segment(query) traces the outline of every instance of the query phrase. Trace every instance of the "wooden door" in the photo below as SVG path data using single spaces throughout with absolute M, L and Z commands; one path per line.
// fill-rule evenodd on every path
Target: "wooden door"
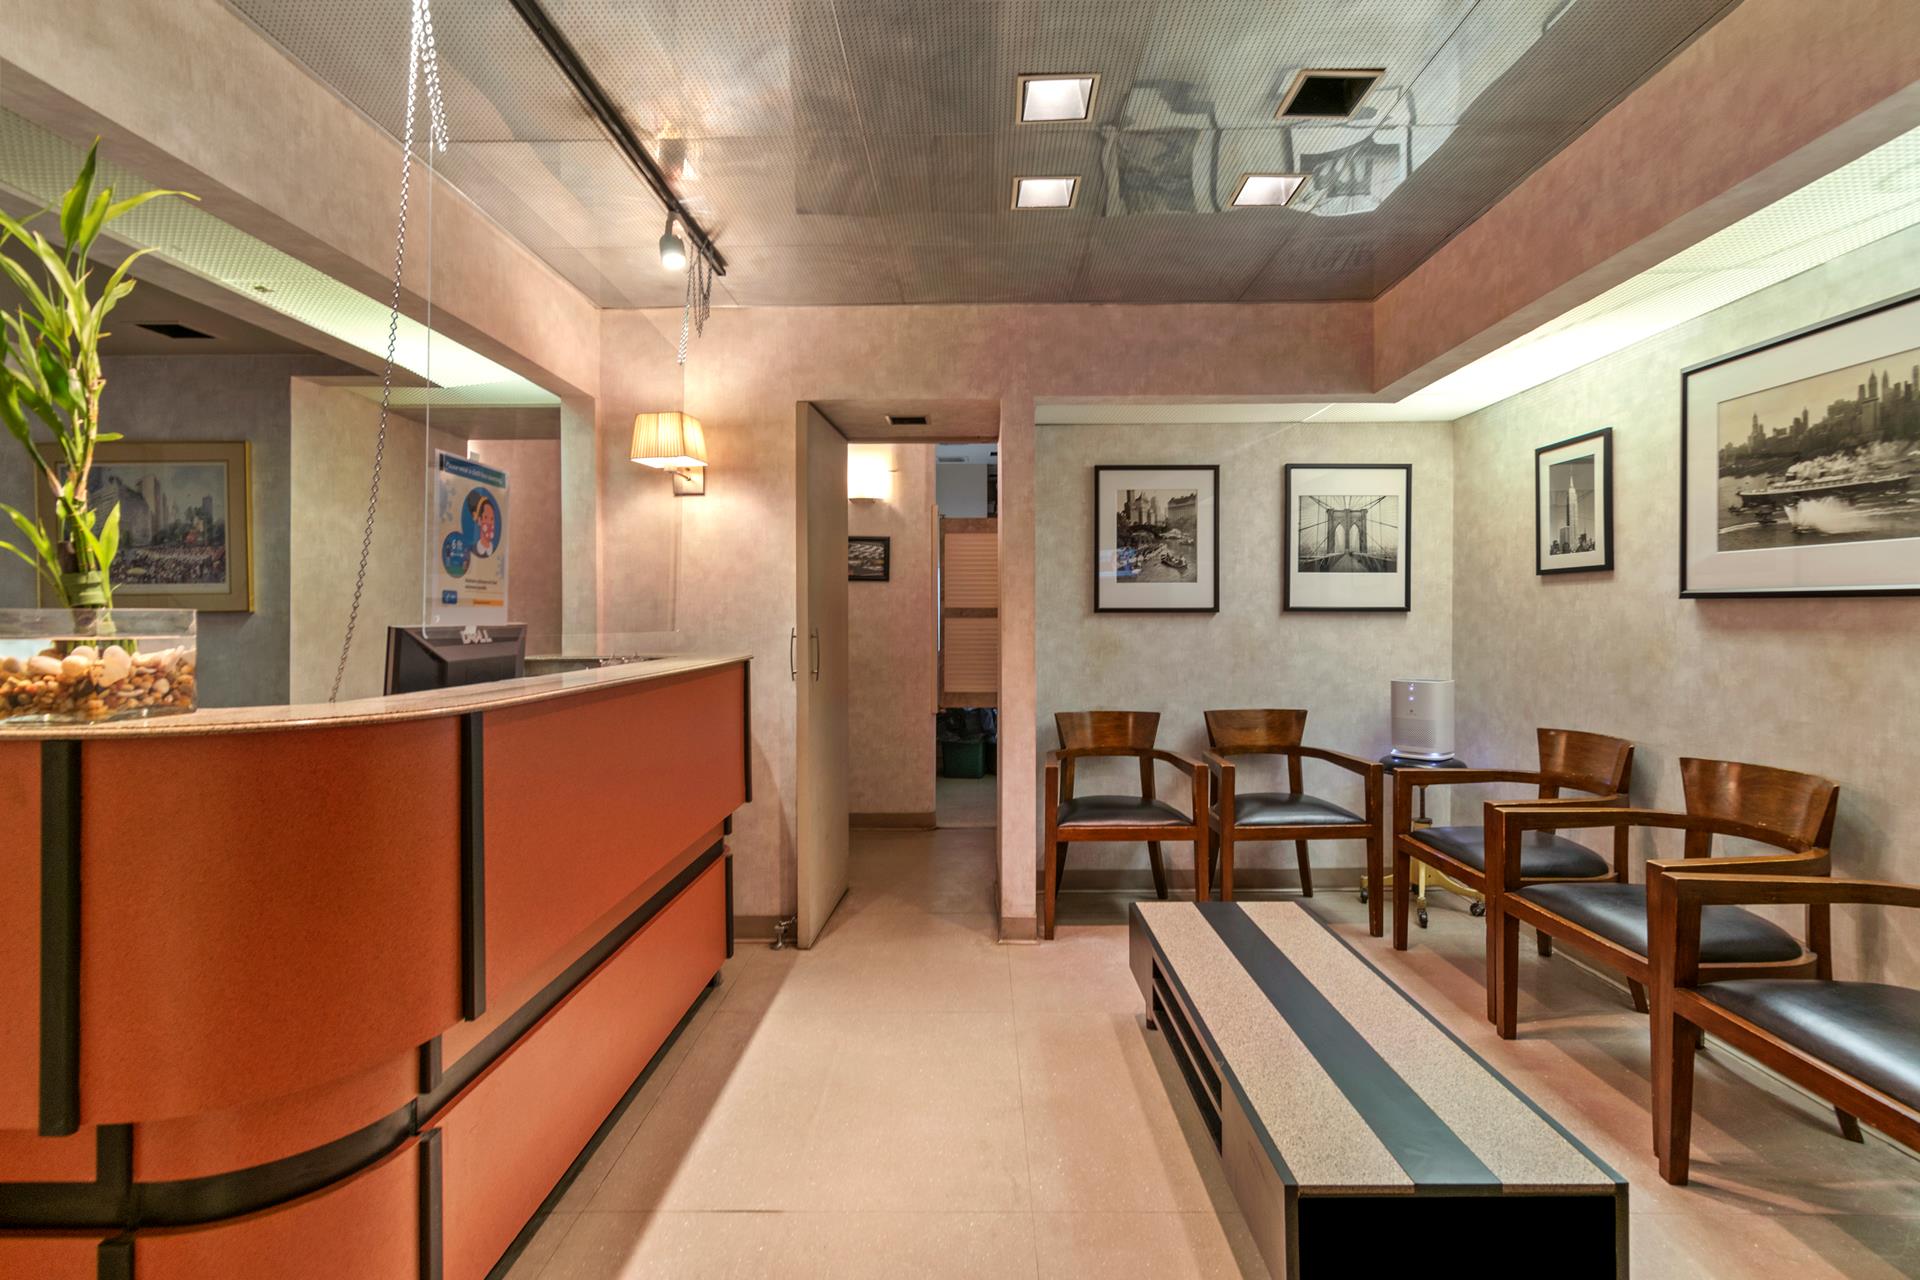
M 941 604 L 939 705 L 943 707 L 997 707 L 1000 659 L 999 580 L 997 520 L 990 518 L 943 518 L 940 523 Z
M 798 903 L 796 941 L 801 947 L 811 947 L 846 890 L 849 829 L 848 773 L 847 440 L 809 404 L 798 409 L 798 615 L 793 637 L 793 678 L 797 687 L 797 781 L 796 827 Z

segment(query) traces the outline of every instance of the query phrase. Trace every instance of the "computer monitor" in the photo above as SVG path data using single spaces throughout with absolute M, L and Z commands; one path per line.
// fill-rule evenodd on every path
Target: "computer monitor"
M 525 674 L 525 624 L 498 624 L 470 628 L 456 625 L 428 627 L 388 627 L 385 691 L 388 695 L 488 682 L 519 677 Z

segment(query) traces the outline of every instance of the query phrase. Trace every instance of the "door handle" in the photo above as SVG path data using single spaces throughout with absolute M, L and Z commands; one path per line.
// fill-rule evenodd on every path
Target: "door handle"
M 818 628 L 813 628 L 811 632 L 812 648 L 812 666 L 811 673 L 814 681 L 818 682 L 820 675 L 820 637 Z
M 789 662 L 790 666 L 790 679 L 797 680 L 797 628 L 791 628 L 790 633 Z

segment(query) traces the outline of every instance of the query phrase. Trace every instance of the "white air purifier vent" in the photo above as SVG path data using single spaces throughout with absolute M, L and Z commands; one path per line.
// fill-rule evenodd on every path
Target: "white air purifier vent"
M 1396 679 L 1391 682 L 1392 700 L 1390 719 L 1392 755 L 1409 760 L 1440 761 L 1451 759 L 1454 754 L 1454 682 L 1450 679 Z

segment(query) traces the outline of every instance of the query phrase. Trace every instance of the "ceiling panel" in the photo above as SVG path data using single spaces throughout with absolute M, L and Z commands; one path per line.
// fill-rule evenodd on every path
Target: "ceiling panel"
M 715 300 L 746 305 L 866 302 L 1303 300 L 1375 297 L 1423 261 L 1734 4 L 1736 0 L 833 0 L 543 0 L 544 6 L 730 261 Z M 665 213 L 530 36 L 507 0 L 441 0 L 434 9 L 455 146 L 440 166 L 446 177 L 602 306 L 670 306 L 682 292 L 653 256 Z M 228 0 L 388 130 L 401 127 L 405 0 Z M 1276 121 L 1275 108 L 1300 69 L 1383 68 L 1383 79 L 1349 122 Z M 1099 75 L 1094 114 L 1086 123 L 1016 124 L 1017 76 L 1051 72 Z M 1231 195 L 1246 172 L 1301 172 L 1309 178 L 1291 209 L 1231 210 Z M 1011 211 L 1012 181 L 1021 175 L 1079 177 L 1076 206 L 1064 211 Z

